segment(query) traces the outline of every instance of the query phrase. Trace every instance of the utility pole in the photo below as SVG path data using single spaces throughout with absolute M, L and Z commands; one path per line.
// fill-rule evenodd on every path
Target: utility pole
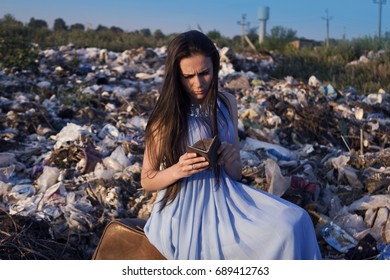
M 386 1 L 388 0 L 375 0 L 373 1 L 374 3 L 379 5 L 379 16 L 378 33 L 378 37 L 380 43 L 381 40 L 381 29 L 382 13 L 382 5 L 386 4 Z
M 241 25 L 242 30 L 241 41 L 242 46 L 244 46 L 245 39 L 246 33 L 245 29 L 248 23 L 246 21 L 246 16 L 244 13 L 242 16 L 242 20 L 237 22 L 240 26 Z
M 326 17 L 322 17 L 322 19 L 326 20 L 326 27 L 327 33 L 326 42 L 326 46 L 329 47 L 329 22 L 332 18 L 333 17 L 329 17 L 328 13 L 328 9 L 326 9 Z

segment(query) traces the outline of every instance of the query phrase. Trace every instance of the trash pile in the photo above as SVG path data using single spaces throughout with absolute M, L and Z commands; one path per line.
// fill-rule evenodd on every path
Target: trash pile
M 79 49 L 70 44 L 59 48 L 42 50 L 38 73 L 17 69 L 0 69 L 0 259 L 90 259 L 106 224 L 114 218 L 133 217 L 148 218 L 155 198 L 155 193 L 144 193 L 140 185 L 140 174 L 144 146 L 143 137 L 148 116 L 157 98 L 163 77 L 166 48 L 128 50 L 121 53 L 94 48 Z M 282 197 L 305 208 L 310 214 L 317 231 L 319 244 L 324 259 L 390 259 L 390 138 L 390 94 L 384 91 L 367 95 L 360 94 L 352 87 L 342 91 L 322 82 L 313 75 L 306 83 L 289 76 L 282 80 L 270 79 L 269 72 L 278 63 L 273 57 L 261 55 L 243 56 L 223 47 L 221 51 L 221 67 L 219 76 L 221 89 L 234 95 L 238 102 L 243 182 Z

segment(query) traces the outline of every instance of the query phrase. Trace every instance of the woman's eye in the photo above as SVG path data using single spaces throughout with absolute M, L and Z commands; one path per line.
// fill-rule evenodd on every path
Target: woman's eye
M 204 71 L 197 74 L 182 74 L 183 78 L 188 79 L 190 79 L 196 76 L 196 75 L 199 76 L 205 76 L 209 75 L 209 71 L 207 70 L 208 71 Z

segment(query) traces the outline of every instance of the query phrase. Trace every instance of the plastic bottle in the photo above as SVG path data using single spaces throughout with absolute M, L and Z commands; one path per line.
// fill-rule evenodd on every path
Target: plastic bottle
M 327 223 L 321 228 L 320 233 L 327 243 L 335 249 L 340 252 L 345 253 L 352 248 L 356 247 L 357 243 L 358 244 L 357 240 L 350 235 L 344 230 L 339 226 L 331 221 L 331 222 Z

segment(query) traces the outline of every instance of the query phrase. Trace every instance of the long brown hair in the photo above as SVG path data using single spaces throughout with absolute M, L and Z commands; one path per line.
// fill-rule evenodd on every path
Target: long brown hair
M 158 170 L 163 163 L 165 167 L 170 167 L 178 162 L 180 156 L 185 152 L 184 148 L 187 144 L 188 130 L 187 115 L 189 111 L 191 103 L 190 99 L 180 81 L 180 60 L 196 54 L 200 54 L 210 58 L 213 66 L 213 76 L 208 93 L 202 102 L 203 107 L 209 108 L 210 123 L 212 124 L 212 135 L 214 136 L 218 133 L 217 128 L 216 113 L 217 109 L 218 77 L 220 61 L 219 53 L 213 42 L 205 35 L 201 32 L 195 30 L 191 30 L 180 34 L 172 40 L 168 46 L 165 67 L 164 81 L 156 104 L 148 120 L 145 133 L 145 142 L 148 148 L 148 154 L 154 169 Z M 180 180 L 167 188 L 164 198 L 162 200 L 162 208 L 175 199 L 180 190 Z M 159 135 L 155 140 L 155 135 Z M 156 139 L 160 140 L 156 144 Z

